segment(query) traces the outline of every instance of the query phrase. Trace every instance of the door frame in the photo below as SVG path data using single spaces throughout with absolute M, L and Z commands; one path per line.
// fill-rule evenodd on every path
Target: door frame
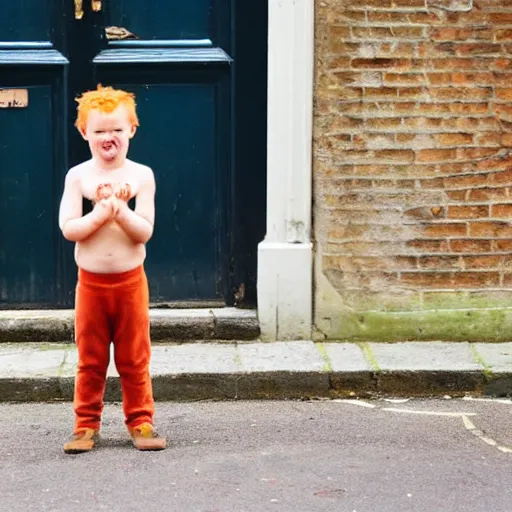
M 312 210 L 312 154 L 313 120 L 314 46 L 314 2 L 310 0 L 282 0 L 278 2 L 268 0 L 268 45 L 267 208 L 266 238 L 258 246 L 258 314 L 262 340 L 295 340 L 312 338 L 313 293 L 313 248 L 311 240 Z

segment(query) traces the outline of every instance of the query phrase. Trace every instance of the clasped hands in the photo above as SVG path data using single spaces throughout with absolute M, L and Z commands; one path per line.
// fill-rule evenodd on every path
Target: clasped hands
M 98 185 L 96 192 L 95 203 L 94 209 L 97 210 L 101 220 L 109 220 L 117 218 L 124 208 L 127 208 L 127 204 L 131 197 L 131 188 L 129 184 L 117 184 L 106 183 Z

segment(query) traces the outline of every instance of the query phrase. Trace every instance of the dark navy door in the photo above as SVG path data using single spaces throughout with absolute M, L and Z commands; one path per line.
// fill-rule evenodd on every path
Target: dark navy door
M 88 148 L 73 126 L 77 95 L 101 83 L 135 92 L 141 125 L 132 143 L 130 157 L 154 168 L 157 186 L 155 232 L 148 245 L 147 270 L 153 304 L 233 304 L 241 289 L 255 296 L 256 247 L 264 232 L 266 8 L 264 0 L 256 10 L 240 1 L 212 0 L 102 0 L 29 0 L 7 3 L 8 15 L 0 17 L 0 90 L 0 159 L 0 307 L 71 307 L 76 274 L 71 245 L 63 240 L 57 228 L 56 216 L 66 168 L 88 158 Z M 2 98 L 21 98 L 20 106 L 2 104 Z

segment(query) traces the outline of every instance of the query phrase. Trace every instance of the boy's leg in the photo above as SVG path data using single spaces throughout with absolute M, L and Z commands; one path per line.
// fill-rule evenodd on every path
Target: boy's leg
M 140 267 L 129 273 L 125 284 L 116 291 L 116 312 L 114 326 L 114 355 L 116 366 L 120 376 L 123 396 L 123 406 L 126 424 L 134 440 L 135 446 L 142 450 L 159 450 L 165 448 L 165 439 L 159 438 L 153 429 L 154 404 L 151 379 L 149 369 L 151 354 L 151 346 L 149 330 L 149 294 L 147 281 L 144 270 Z
M 149 331 L 149 297 L 147 281 L 142 269 L 137 274 L 130 272 L 131 276 L 125 285 L 119 287 L 116 291 L 115 313 L 113 331 L 114 355 L 116 366 L 120 376 L 123 396 L 123 406 L 125 415 L 126 425 L 131 428 L 143 423 L 153 423 L 154 407 L 149 367 L 151 354 L 151 345 Z
M 110 355 L 111 331 L 108 317 L 107 302 L 104 291 L 87 282 L 87 278 L 81 272 L 77 286 L 75 313 L 75 334 L 78 353 L 78 365 L 75 383 L 74 402 L 75 418 L 75 433 L 83 429 L 91 429 L 98 431 L 100 426 L 106 380 L 106 376 Z

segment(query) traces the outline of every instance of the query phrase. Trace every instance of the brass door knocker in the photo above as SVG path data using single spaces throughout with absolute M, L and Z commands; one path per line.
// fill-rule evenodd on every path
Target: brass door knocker
M 74 5 L 75 19 L 80 20 L 83 18 L 84 13 L 83 4 L 83 0 L 74 0 Z
M 74 5 L 75 19 L 80 20 L 83 18 L 84 14 L 83 4 L 83 0 L 74 0 Z M 102 11 L 102 0 L 91 0 L 91 7 L 93 12 L 98 12 Z

